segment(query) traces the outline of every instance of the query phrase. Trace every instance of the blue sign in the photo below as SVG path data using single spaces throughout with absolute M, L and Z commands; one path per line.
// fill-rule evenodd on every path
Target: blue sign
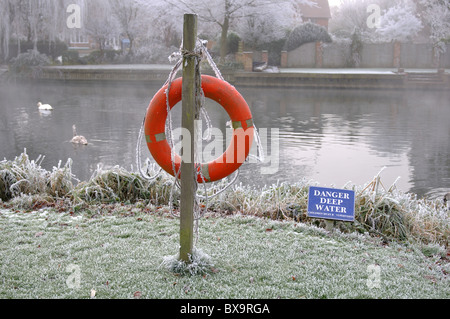
M 328 188 L 316 187 L 311 186 L 309 189 L 308 206 L 308 217 L 327 219 L 346 221 L 354 221 L 355 192 L 350 190 L 344 190 Z

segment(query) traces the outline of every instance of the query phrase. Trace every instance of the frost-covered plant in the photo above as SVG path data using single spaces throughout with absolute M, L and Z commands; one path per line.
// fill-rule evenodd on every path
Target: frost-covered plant
M 377 41 L 377 36 L 375 32 L 376 28 L 367 22 L 378 15 L 371 13 L 369 9 L 371 5 L 376 5 L 380 12 L 392 6 L 393 0 L 341 0 L 341 4 L 337 7 L 333 8 L 332 17 L 329 24 L 329 32 L 340 38 L 350 39 L 354 31 L 357 29 L 361 36 L 361 39 L 365 42 L 369 42 Z
M 44 194 L 30 195 L 23 194 L 13 198 L 9 203 L 14 209 L 26 211 L 31 211 L 43 208 L 44 207 L 51 207 L 55 205 L 55 198 L 52 196 Z
M 313 182 L 304 180 L 294 184 L 279 183 L 259 188 L 241 184 L 235 185 L 228 191 L 218 196 L 211 199 L 209 203 L 209 208 L 220 211 L 238 211 L 246 215 L 251 215 L 276 219 L 280 219 L 295 218 L 299 220 L 303 220 L 306 213 L 308 188 Z M 214 194 L 215 188 L 211 186 L 210 193 Z
M 405 241 L 416 241 L 424 243 L 438 243 L 441 245 L 448 245 L 448 239 L 450 235 L 450 219 L 442 201 L 433 201 L 425 199 L 417 199 L 415 195 L 401 192 L 392 187 L 387 190 L 383 189 L 379 190 L 377 185 L 380 182 L 375 179 L 363 190 L 359 190 L 355 200 L 356 204 L 355 219 L 368 231 L 383 237 L 387 240 L 395 239 Z
M 50 65 L 51 63 L 50 59 L 44 54 L 42 54 L 35 50 L 29 50 L 28 52 L 19 54 L 17 57 L 11 60 L 10 70 L 13 74 L 29 76 L 35 76 L 41 69 L 44 66 Z
M 380 19 L 380 27 L 375 31 L 380 37 L 380 39 L 388 42 L 395 41 L 409 41 L 423 29 L 423 26 L 420 20 L 416 15 L 414 6 L 410 2 L 398 4 L 386 10 Z
M 72 161 L 70 158 L 65 165 L 61 167 L 61 162 L 50 172 L 42 168 L 41 164 L 45 157 L 40 156 L 35 160 L 30 160 L 26 150 L 12 161 L 4 160 L 0 162 L 0 198 L 7 200 L 25 194 L 30 195 L 43 194 L 55 197 L 62 197 L 69 193 L 73 187 L 72 180 L 74 177 L 71 170 Z
M 446 43 L 450 43 L 450 4 L 448 1 L 432 0 L 419 0 L 419 3 L 422 7 L 421 14 L 421 18 L 424 23 L 429 27 L 430 33 L 430 39 L 433 45 L 436 50 L 435 54 L 438 56 L 446 52 Z
M 294 25 L 293 19 L 289 17 L 294 15 L 287 13 L 289 9 L 282 7 L 282 2 L 279 2 L 271 4 L 271 9 L 266 7 L 263 9 L 268 11 L 266 12 L 262 12 L 260 7 L 254 15 L 249 15 L 236 26 L 236 30 L 246 45 L 251 48 L 257 48 L 268 43 L 282 39 L 285 40 L 287 33 Z
M 359 30 L 355 30 L 352 35 L 351 39 L 350 52 L 350 56 L 348 60 L 348 65 L 352 67 L 359 67 L 361 62 L 361 58 L 363 46 L 360 33 Z
M 326 29 L 323 27 L 311 22 L 307 22 L 292 30 L 289 35 L 286 42 L 286 50 L 290 51 L 295 49 L 299 47 L 304 44 L 312 42 L 323 42 L 328 43 L 332 42 L 332 40 Z
M 168 205 L 171 191 L 172 185 L 167 178 L 166 175 L 162 175 L 153 181 L 149 182 L 143 178 L 138 174 L 132 173 L 123 168 L 118 166 L 108 169 L 103 169 L 102 165 L 98 165 L 96 170 L 93 175 L 88 181 L 82 182 L 72 191 L 71 195 L 76 202 L 81 201 L 90 203 L 101 202 L 135 202 L 139 200 L 148 200 L 157 205 Z M 178 193 L 175 190 L 174 199 L 175 201 Z
M 146 191 L 141 179 L 137 176 L 130 173 L 124 169 L 118 166 L 108 170 L 104 170 L 101 165 L 98 165 L 97 169 L 89 181 L 80 183 L 77 188 L 73 193 L 75 197 L 91 203 L 95 201 L 101 202 L 126 201 L 128 200 L 133 201 L 139 198 L 148 198 L 148 191 Z
M 450 232 L 450 220 L 442 201 L 433 201 L 415 198 L 412 194 L 403 193 L 395 189 L 395 185 L 387 190 L 379 186 L 378 175 L 373 181 L 363 187 L 350 186 L 356 192 L 355 205 L 355 223 L 338 222 L 336 226 L 343 231 L 348 232 L 356 231 L 361 232 L 368 232 L 376 236 L 381 236 L 385 241 L 396 240 L 407 241 L 411 240 L 426 243 L 434 242 L 446 246 Z M 308 187 L 315 184 L 311 181 L 305 180 L 294 184 L 280 183 L 258 188 L 246 185 L 235 185 L 227 191 L 216 197 L 209 199 L 208 208 L 220 212 L 238 212 L 244 215 L 249 215 L 281 220 L 290 219 L 309 224 L 320 225 L 324 224 L 320 220 L 309 218 L 307 214 L 308 194 Z M 209 194 L 214 195 L 216 187 L 209 187 Z

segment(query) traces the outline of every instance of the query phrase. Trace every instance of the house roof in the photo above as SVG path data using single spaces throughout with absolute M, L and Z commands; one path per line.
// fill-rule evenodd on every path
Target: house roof
M 303 5 L 299 5 L 302 15 L 303 18 L 326 18 L 330 19 L 331 18 L 331 14 L 328 0 L 312 0 L 318 4 L 314 6 Z

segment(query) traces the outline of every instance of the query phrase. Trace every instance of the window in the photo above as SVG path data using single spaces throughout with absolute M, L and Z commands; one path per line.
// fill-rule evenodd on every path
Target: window
M 74 29 L 70 35 L 70 43 L 73 44 L 89 44 L 89 42 L 88 38 L 84 33 L 77 29 Z

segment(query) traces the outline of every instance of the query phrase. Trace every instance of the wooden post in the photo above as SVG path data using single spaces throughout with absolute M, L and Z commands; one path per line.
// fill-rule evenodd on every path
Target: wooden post
M 189 132 L 190 136 L 183 137 L 182 144 L 183 153 L 181 167 L 181 192 L 180 215 L 180 252 L 179 259 L 185 262 L 189 262 L 189 255 L 192 255 L 193 243 L 194 209 L 194 203 L 197 184 L 196 183 L 196 177 L 194 171 L 194 122 L 196 114 L 195 96 L 196 86 L 196 64 L 195 57 L 186 55 L 183 58 L 182 93 L 182 127 L 184 132 Z M 184 14 L 183 44 L 183 48 L 185 52 L 194 52 L 197 38 L 197 15 L 191 14 Z M 189 158 L 185 155 L 188 151 Z
M 401 66 L 401 43 L 398 41 L 394 41 L 394 49 L 393 62 L 393 66 L 396 68 L 400 68 Z
M 261 61 L 264 62 L 268 64 L 269 62 L 269 55 L 267 50 L 262 50 L 262 56 Z
M 322 42 L 316 42 L 315 45 L 315 67 L 318 68 L 322 68 L 323 66 L 323 47 Z
M 243 52 L 243 58 L 244 70 L 247 71 L 251 72 L 253 69 L 253 52 Z
M 281 58 L 280 67 L 283 68 L 287 68 L 288 66 L 288 52 L 286 51 L 281 51 Z

